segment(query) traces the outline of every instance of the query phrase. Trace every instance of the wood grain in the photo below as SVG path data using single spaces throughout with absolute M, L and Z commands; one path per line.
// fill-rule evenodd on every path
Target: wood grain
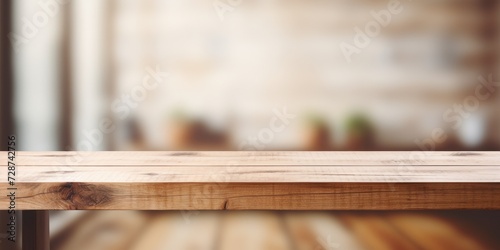
M 358 241 L 363 243 L 366 249 L 370 250 L 387 249 L 416 250 L 427 248 L 421 248 L 410 238 L 408 238 L 386 220 L 386 218 L 379 216 L 367 214 L 368 215 L 341 215 L 340 218 L 352 233 L 357 236 Z
M 216 249 L 215 246 L 218 230 L 218 226 L 220 219 L 220 214 L 210 212 L 187 217 L 178 212 L 174 212 L 160 215 L 151 220 L 146 231 L 142 233 L 140 238 L 132 247 L 126 249 L 135 250 L 142 250 L 146 249 L 151 250 L 178 249 L 186 249 L 207 250 Z
M 489 183 L 400 183 L 391 185 L 382 183 L 231 183 L 223 185 L 208 183 L 98 183 L 94 184 L 84 183 L 42 183 L 38 184 L 28 183 L 18 184 L 17 208 L 25 210 L 35 209 L 56 210 L 93 209 L 173 210 L 313 210 L 380 210 L 403 209 L 500 209 L 500 185 Z M 0 205 L 7 208 L 7 200 L 3 198 Z
M 277 214 L 266 211 L 261 211 L 257 212 L 253 211 L 252 212 L 230 213 L 225 214 L 222 223 L 220 244 L 214 249 L 227 250 L 232 250 L 236 249 L 247 250 L 259 249 L 268 250 L 288 250 L 293 249 L 290 241 L 283 226 L 282 222 Z
M 215 165 L 222 166 L 245 165 L 281 165 L 292 166 L 315 165 L 342 165 L 346 166 L 367 165 L 382 166 L 417 165 L 440 165 L 445 166 L 476 165 L 500 165 L 500 153 L 492 151 L 398 151 L 370 151 L 366 152 L 332 151 L 89 151 L 58 151 L 44 152 L 18 151 L 16 160 L 19 165 L 28 166 L 76 166 L 97 165 L 101 166 L 108 165 L 125 166 L 129 165 L 134 166 L 140 165 L 147 166 L 176 166 L 201 165 L 210 166 Z M 6 166 L 7 154 L 3 151 L 0 155 L 0 165 Z
M 396 228 L 420 246 L 419 249 L 429 249 L 444 250 L 449 249 L 466 250 L 471 249 L 486 250 L 490 247 L 481 245 L 480 242 L 461 230 L 444 218 L 436 216 L 424 214 L 403 215 L 397 214 L 392 215 L 388 215 L 388 221 Z M 444 237 L 435 237 L 435 235 L 441 235 Z
M 500 209 L 500 152 L 427 152 L 427 157 L 416 160 L 403 160 L 412 152 L 95 152 L 93 156 L 66 166 L 59 164 L 69 156 L 79 155 L 79 152 L 18 152 L 16 159 L 17 169 L 16 184 L 17 208 L 29 210 L 74 209 L 130 209 L 153 210 L 237 210 L 256 209 L 279 210 L 332 210 L 341 209 L 364 210 L 400 209 Z M 5 190 L 8 186 L 6 171 L 0 171 L 0 188 Z M 8 199 L 1 197 L 0 206 L 8 207 Z M 0 165 L 6 163 L 6 152 L 2 152 Z
M 286 212 L 286 225 L 288 226 L 292 239 L 297 250 L 329 250 L 338 249 L 361 250 L 367 250 L 361 244 L 339 219 L 336 213 L 329 214 L 324 212 Z
M 55 250 L 117 250 L 130 249 L 129 246 L 137 241 L 142 232 L 149 224 L 148 216 L 138 211 L 103 211 L 99 213 L 88 214 L 81 220 L 66 228 L 64 232 L 51 239 L 50 249 Z

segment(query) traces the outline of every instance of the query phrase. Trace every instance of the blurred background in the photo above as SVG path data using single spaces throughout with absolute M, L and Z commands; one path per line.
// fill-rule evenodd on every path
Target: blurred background
M 4 50 L 11 49 L 10 56 L 4 56 L 2 83 L 8 86 L 2 93 L 4 112 L 12 116 L 8 120 L 18 136 L 20 150 L 305 150 L 421 150 L 415 141 L 430 138 L 434 128 L 442 128 L 448 137 L 436 146 L 435 150 L 499 150 L 500 140 L 499 93 L 482 86 L 481 77 L 499 82 L 498 2 L 489 0 L 427 1 L 397 1 L 399 13 L 392 15 L 388 1 L 351 1 L 319 0 L 310 1 L 218 0 L 169 1 L 165 0 L 41 0 L 6 1 L 10 11 Z M 358 30 L 374 35 L 357 47 Z M 276 110 L 290 114 L 290 118 L 283 122 Z M 389 18 L 371 12 L 391 14 Z
M 106 0 L 2 0 L 0 4 L 0 116 L 0 137 L 16 134 L 19 150 L 80 150 L 84 151 L 107 150 L 500 150 L 500 95 L 494 82 L 500 82 L 500 4 L 493 0 L 388 1 L 296 0 Z M 131 226 L 153 215 L 130 211 Z M 427 224 L 408 215 L 407 223 L 428 231 Z M 72 216 L 67 213 L 51 213 L 51 220 Z M 174 214 L 156 215 L 153 225 Z M 414 243 L 423 240 L 395 234 Z M 344 227 L 349 224 L 330 213 L 329 218 L 341 221 Z M 63 244 L 55 235 L 62 249 L 78 249 Z M 251 249 L 283 249 L 273 245 Z M 434 223 L 442 223 L 444 214 L 435 217 Z M 265 220 L 273 216 L 248 214 Z M 370 223 L 355 212 L 353 218 Z M 367 234 L 381 229 L 365 228 Z M 436 130 L 442 131 L 443 136 L 434 137 Z M 93 217 L 105 216 L 93 211 Z M 95 234 L 87 237 L 109 237 Z M 247 215 L 226 215 L 235 218 Z M 74 240 L 77 234 L 65 237 Z M 384 216 L 374 213 L 377 220 Z M 246 225 L 242 218 L 239 227 Z M 454 230 L 463 230 L 454 224 Z M 388 249 L 404 249 L 399 246 Z

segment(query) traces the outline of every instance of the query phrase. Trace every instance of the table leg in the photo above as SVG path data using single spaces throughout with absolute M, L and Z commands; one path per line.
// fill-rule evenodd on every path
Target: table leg
M 22 250 L 49 250 L 49 212 L 45 210 L 37 210 L 31 211 L 25 210 L 27 211 L 22 211 Z

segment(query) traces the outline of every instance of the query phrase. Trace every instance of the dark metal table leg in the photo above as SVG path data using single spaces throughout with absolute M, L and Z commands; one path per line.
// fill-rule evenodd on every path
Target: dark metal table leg
M 49 250 L 49 212 L 42 210 L 38 210 L 34 211 L 22 211 L 22 250 Z

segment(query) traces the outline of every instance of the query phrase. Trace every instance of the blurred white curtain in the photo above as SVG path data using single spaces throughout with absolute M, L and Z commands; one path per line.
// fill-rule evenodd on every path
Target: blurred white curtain
M 17 150 L 59 150 L 59 130 L 60 118 L 59 111 L 61 103 L 59 86 L 60 82 L 60 64 L 61 30 L 61 17 L 60 12 L 50 16 L 37 1 L 25 0 L 15 0 L 13 4 L 13 34 L 20 39 L 16 50 L 13 55 L 14 59 L 14 116 L 17 132 Z
M 106 139 L 104 135 L 99 136 L 97 131 L 101 121 L 106 115 L 106 111 L 109 111 L 109 105 L 106 100 L 106 85 L 112 83 L 106 82 L 106 55 L 104 35 L 107 22 L 105 19 L 107 1 L 95 0 L 71 0 L 72 25 L 71 32 L 71 59 L 72 83 L 73 87 L 72 92 L 72 99 L 74 107 L 72 124 L 73 134 L 72 138 L 74 150 L 91 151 L 106 150 Z

